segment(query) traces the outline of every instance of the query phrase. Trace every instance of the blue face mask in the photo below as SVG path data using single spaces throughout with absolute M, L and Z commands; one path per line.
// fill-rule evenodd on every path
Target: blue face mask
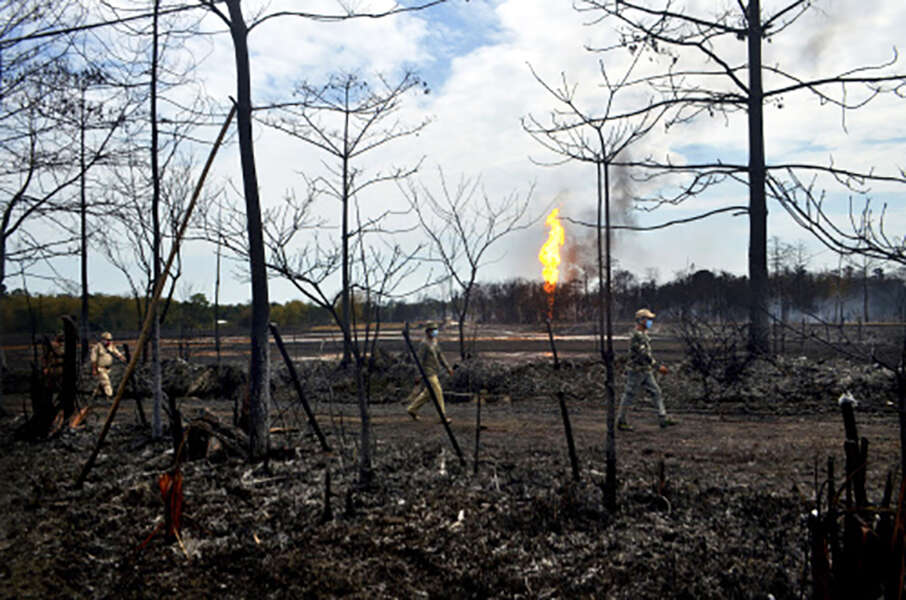
M 645 322 L 645 325 L 646 329 L 650 329 L 653 325 L 653 320 L 649 319 L 648 318 Z
M 429 335 L 429 336 L 433 338 L 437 336 L 438 334 L 438 329 L 432 329 L 428 331 Z

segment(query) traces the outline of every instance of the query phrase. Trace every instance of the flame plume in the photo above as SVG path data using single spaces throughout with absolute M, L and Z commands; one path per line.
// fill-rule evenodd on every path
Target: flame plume
M 550 227 L 547 240 L 542 247 L 538 255 L 539 261 L 543 264 L 542 274 L 545 282 L 544 287 L 545 291 L 549 296 L 549 302 L 553 303 L 553 296 L 559 277 L 559 266 L 561 261 L 560 248 L 565 242 L 565 232 L 559 220 L 559 208 L 554 208 L 546 219 L 546 224 Z

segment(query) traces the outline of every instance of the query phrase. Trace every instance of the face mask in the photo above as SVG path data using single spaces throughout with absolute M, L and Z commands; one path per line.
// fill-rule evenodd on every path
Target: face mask
M 649 319 L 648 318 L 645 322 L 645 325 L 646 329 L 650 329 L 653 325 L 653 320 Z
M 436 329 L 431 329 L 433 330 L 429 330 L 429 336 L 433 338 L 437 336 L 438 334 L 438 330 Z

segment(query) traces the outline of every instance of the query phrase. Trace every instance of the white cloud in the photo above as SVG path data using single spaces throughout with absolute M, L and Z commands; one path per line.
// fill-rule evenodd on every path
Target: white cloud
M 447 76 L 443 83 L 431 82 L 431 94 L 412 102 L 403 117 L 413 122 L 430 115 L 435 121 L 418 137 L 406 138 L 375 155 L 371 169 L 387 163 L 410 164 L 423 154 L 428 157 L 421 176 L 428 185 L 436 179 L 434 165 L 442 165 L 449 177 L 481 175 L 490 195 L 499 197 L 537 181 L 536 212 L 558 199 L 565 213 L 583 217 L 594 209 L 594 167 L 576 164 L 545 168 L 530 161 L 555 158 L 524 133 L 519 119 L 530 113 L 541 118 L 557 105 L 533 78 L 528 63 L 547 81 L 556 82 L 562 72 L 577 86 L 582 106 L 600 105 L 602 98 L 597 56 L 586 51 L 584 45 L 605 45 L 609 39 L 606 25 L 587 26 L 593 15 L 574 12 L 571 0 L 475 0 L 446 9 L 449 22 L 435 23 L 431 12 L 407 14 L 385 19 L 326 24 L 285 17 L 264 24 L 251 35 L 254 98 L 261 102 L 287 97 L 296 80 L 322 81 L 336 69 L 391 73 L 410 65 Z M 865 109 L 847 113 L 844 131 L 839 109 L 821 103 L 809 93 L 785 95 L 782 109 L 769 105 L 765 110 L 765 138 L 769 162 L 792 160 L 827 161 L 890 172 L 905 166 L 903 147 L 906 134 L 903 99 L 889 96 L 876 99 Z M 808 78 L 887 60 L 906 29 L 906 10 L 901 0 L 883 0 L 870 5 L 834 0 L 820 3 L 797 24 L 764 44 L 765 60 Z M 622 265 L 641 274 L 655 265 L 665 277 L 693 262 L 700 267 L 745 272 L 748 233 L 745 218 L 724 216 L 682 228 L 622 236 L 617 253 Z M 666 133 L 658 128 L 633 154 L 662 156 L 679 148 L 697 148 L 704 155 L 746 157 L 745 112 L 728 118 L 701 119 Z M 279 201 L 285 191 L 299 185 L 298 169 L 318 170 L 320 157 L 291 140 L 259 128 L 256 149 L 262 193 L 267 202 Z M 487 269 L 482 278 L 538 277 L 535 253 L 546 234 L 540 222 L 537 228 L 514 237 L 500 250 L 501 260 Z M 234 64 L 229 37 L 198 41 L 198 52 L 211 50 L 200 74 L 208 93 L 219 100 L 234 94 Z M 746 204 L 746 188 L 736 183 L 688 205 L 636 216 L 642 225 L 689 215 L 719 203 Z M 768 232 L 793 240 L 806 238 L 776 206 L 772 206 Z M 240 182 L 238 160 L 233 149 L 219 161 L 220 172 Z M 744 63 L 745 42 L 726 41 L 732 64 Z M 609 72 L 618 74 L 630 57 L 629 51 L 606 59 Z M 374 192 L 382 206 L 399 198 L 394 188 Z M 709 15 L 713 0 L 696 0 L 685 5 Z M 244 285 L 235 285 L 231 302 L 249 297 Z M 271 11 L 299 4 L 284 0 L 270 4 Z M 324 0 L 305 5 L 333 9 L 338 3 Z M 789 2 L 764 2 L 766 13 Z M 906 229 L 901 210 L 894 215 L 901 230 Z M 286 300 L 284 294 L 275 285 L 274 300 Z M 212 16 L 206 25 L 224 29 Z M 767 88 L 781 81 L 770 76 Z M 453 58 L 445 53 L 467 49 Z M 850 100 L 862 92 L 853 87 Z

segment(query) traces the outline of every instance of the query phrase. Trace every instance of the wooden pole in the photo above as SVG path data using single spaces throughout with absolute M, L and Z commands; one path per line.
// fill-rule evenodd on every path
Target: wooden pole
M 580 472 L 573 435 L 564 393 L 560 388 L 557 393 L 558 400 L 564 425 L 564 429 L 572 471 L 573 478 L 576 482 L 580 480 Z M 554 367 L 555 371 L 559 371 L 560 366 L 558 358 L 552 330 L 551 321 L 547 318 L 546 323 L 554 360 Z
M 77 327 L 72 318 L 64 315 L 63 319 L 64 341 L 64 350 L 61 397 L 64 413 L 64 417 L 68 419 L 75 411 L 77 388 L 77 342 L 78 338 Z
M 867 504 L 867 496 L 865 488 L 865 473 L 867 456 L 863 455 L 863 450 L 867 455 L 867 440 L 863 439 L 861 449 L 855 419 L 853 402 L 847 398 L 843 398 L 840 403 L 843 415 L 846 438 L 844 445 L 846 460 L 846 469 L 847 479 L 852 481 L 857 509 L 863 509 Z
M 556 348 L 552 331 L 552 326 L 550 318 L 545 320 L 549 337 L 550 344 L 551 346 L 555 370 L 559 370 L 559 363 L 558 356 Z
M 474 460 L 473 473 L 477 476 L 479 467 L 480 432 L 481 428 L 481 407 L 485 396 L 483 388 L 479 393 L 476 402 L 476 420 L 475 441 Z
M 402 333 L 417 368 L 422 378 L 423 383 L 426 387 L 441 421 L 445 429 L 453 447 L 462 465 L 465 466 L 465 459 L 454 435 L 447 419 L 440 407 L 439 400 L 436 396 L 433 387 L 429 384 L 427 376 L 418 358 L 417 353 L 411 341 L 409 333 L 409 323 L 406 322 L 405 327 Z
M 283 358 L 288 370 L 293 385 L 301 403 L 308 417 L 309 423 L 313 429 L 319 440 L 323 451 L 329 452 L 330 448 L 327 443 L 324 435 L 319 427 L 314 414 L 306 398 L 294 365 L 286 349 L 276 323 L 270 322 L 269 327 L 275 342 Z
M 137 414 L 139 418 L 142 427 L 147 429 L 149 425 L 144 411 L 140 394 L 135 392 L 134 380 L 133 382 L 130 377 L 130 382 L 136 405 Z M 131 353 L 128 344 L 123 344 L 123 348 L 127 363 L 131 360 Z
M 210 168 L 236 111 L 235 103 L 229 113 L 215 141 L 198 181 L 182 222 L 175 238 L 165 266 L 160 278 L 156 282 L 140 335 L 137 344 L 137 349 L 143 347 L 149 334 L 156 306 L 180 245 L 182 239 Z M 75 488 L 80 490 L 96 460 L 123 396 L 127 382 L 132 375 L 136 367 L 140 353 L 136 352 L 132 356 L 118 386 L 114 400 L 95 447 L 75 482 Z

